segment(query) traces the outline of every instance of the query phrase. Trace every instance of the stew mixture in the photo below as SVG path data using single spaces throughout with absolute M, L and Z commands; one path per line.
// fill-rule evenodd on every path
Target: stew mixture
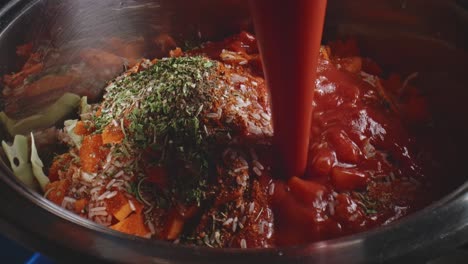
M 49 138 L 58 138 L 66 150 L 55 156 L 45 176 L 42 172 L 43 164 L 37 155 L 44 156 L 44 135 L 35 132 L 37 148 L 32 137 L 32 172 L 36 177 L 31 186 L 40 184 L 47 199 L 86 218 L 121 232 L 143 237 L 211 247 L 233 247 L 248 248 L 293 245 L 340 237 L 390 223 L 426 205 L 436 198 L 431 191 L 433 163 L 427 160 L 427 150 L 416 140 L 414 132 L 431 121 L 426 100 L 420 91 L 411 85 L 411 75 L 405 81 L 395 74 L 384 79 L 382 69 L 372 60 L 360 56 L 358 45 L 352 40 L 334 42 L 321 47 L 318 64 L 310 147 L 306 175 L 285 180 L 273 176 L 272 129 L 270 105 L 255 37 L 244 31 L 220 42 L 209 42 L 190 50 L 172 49 L 168 58 L 149 60 L 139 60 L 131 54 L 123 59 L 110 51 L 86 49 L 79 54 L 82 63 L 45 72 L 43 62 L 44 51 L 32 52 L 32 45 L 20 46 L 17 53 L 29 58 L 20 73 L 4 76 L 5 111 L 1 119 L 10 135 L 27 134 L 25 125 L 35 124 L 34 120 L 12 115 L 25 102 L 23 98 L 35 96 L 45 105 L 59 98 L 55 104 L 38 112 L 43 124 L 57 107 L 80 105 L 78 118 L 67 120 L 63 129 L 55 130 Z M 108 84 L 101 101 L 91 81 L 82 79 L 85 71 L 95 79 L 108 80 L 121 69 L 124 60 L 126 71 Z M 69 87 L 84 98 L 57 96 Z M 169 36 L 159 36 L 157 43 L 173 47 L 174 43 Z M 18 157 L 8 149 L 9 145 L 3 144 L 8 157 Z M 10 159 L 14 172 L 18 171 L 18 160 Z

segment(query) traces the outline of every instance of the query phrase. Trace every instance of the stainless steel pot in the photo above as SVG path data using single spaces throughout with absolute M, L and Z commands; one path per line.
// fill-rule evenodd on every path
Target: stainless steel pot
M 468 97 L 468 14 L 465 1 L 437 0 L 376 1 L 370 0 L 329 0 L 329 5 L 324 40 L 355 36 L 360 43 L 364 54 L 374 58 L 387 70 L 405 74 L 418 71 L 421 77 L 419 85 L 425 88 L 434 110 L 436 133 L 445 147 L 440 158 L 446 172 L 439 178 L 453 183 L 447 195 L 427 208 L 387 226 L 347 237 L 289 248 L 236 250 L 188 247 L 143 239 L 119 233 L 82 219 L 56 206 L 18 182 L 3 163 L 0 172 L 0 233 L 59 260 L 70 262 L 101 261 L 151 263 L 349 263 L 425 260 L 468 241 L 468 187 L 465 156 L 468 144 L 468 109 L 465 102 Z M 201 41 L 220 38 L 243 29 L 251 29 L 248 11 L 244 0 L 155 1 L 71 0 L 56 1 L 34 0 L 12 0 L 0 12 L 0 74 L 19 69 L 19 61 L 15 54 L 15 46 L 30 41 L 37 43 L 46 40 L 49 45 L 69 51 L 70 61 L 78 47 L 103 45 L 98 41 L 106 36 L 119 36 L 123 38 L 144 37 L 148 39 L 160 33 L 168 33 L 181 43 L 185 41 Z M 163 50 L 148 49 L 145 55 L 149 57 L 162 55 Z M 27 106 L 20 112 L 28 112 Z

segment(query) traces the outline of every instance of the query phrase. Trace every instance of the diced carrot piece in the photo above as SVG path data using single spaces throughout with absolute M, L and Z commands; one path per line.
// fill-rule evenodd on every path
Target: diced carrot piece
M 133 211 L 132 208 L 129 203 L 129 199 L 121 192 L 118 192 L 118 194 L 110 199 L 106 199 L 107 211 L 110 213 L 118 220 L 121 221 L 128 217 Z M 136 201 L 131 200 L 136 210 L 136 206 L 140 204 Z
M 168 176 L 167 171 L 165 167 L 157 166 L 150 166 L 146 168 L 146 174 L 148 177 L 147 181 L 155 184 L 160 188 L 165 190 L 168 186 Z
M 365 188 L 369 179 L 367 174 L 356 169 L 352 168 L 334 167 L 331 172 L 331 176 L 334 187 L 339 191 L 344 191 L 361 190 Z
M 321 199 L 325 193 L 326 187 L 318 183 L 313 182 L 304 180 L 297 177 L 293 177 L 288 180 L 288 185 L 291 190 L 292 195 L 298 200 L 305 204 L 309 205 L 318 199 Z
M 121 143 L 125 136 L 120 126 L 116 126 L 112 123 L 111 123 L 105 127 L 103 131 L 102 136 L 103 144 L 116 144 Z
M 110 227 L 111 228 L 117 231 L 118 231 L 129 234 L 143 237 L 150 233 L 150 232 L 147 226 L 145 225 L 144 220 L 142 213 L 136 213 L 131 215 L 125 219 Z
M 86 199 L 80 199 L 76 201 L 74 205 L 75 208 L 75 212 L 79 214 L 84 212 L 84 210 L 88 203 L 88 200 Z
M 81 148 L 79 154 L 81 163 L 82 171 L 90 173 L 94 173 L 98 171 L 101 161 L 105 159 L 106 154 L 102 147 L 103 146 L 102 137 L 100 134 L 95 134 L 84 137 Z
M 70 154 L 66 153 L 59 156 L 55 157 L 53 162 L 49 170 L 49 172 L 48 176 L 50 181 L 53 182 L 59 180 L 59 171 L 61 171 L 70 163 L 73 158 Z
M 173 240 L 177 239 L 182 232 L 184 225 L 184 221 L 183 217 L 179 214 L 177 210 L 173 209 L 169 214 L 163 233 L 163 238 L 167 240 Z
M 77 135 L 84 136 L 88 135 L 93 132 L 93 128 L 87 122 L 83 121 L 78 121 L 74 129 L 74 133 Z
M 47 194 L 46 198 L 58 205 L 62 205 L 61 204 L 65 196 L 68 191 L 70 184 L 71 183 L 67 180 L 59 180 L 61 181 L 57 181 L 49 183 L 46 187 L 45 191 Z

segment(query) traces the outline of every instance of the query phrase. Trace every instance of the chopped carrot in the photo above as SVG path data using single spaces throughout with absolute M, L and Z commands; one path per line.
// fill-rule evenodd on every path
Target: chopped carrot
M 173 240 L 177 239 L 182 232 L 184 225 L 184 219 L 175 208 L 169 214 L 169 216 L 165 225 L 163 232 L 163 238 L 167 240 Z
M 88 200 L 86 199 L 80 199 L 76 201 L 74 205 L 75 208 L 75 212 L 79 214 L 84 212 L 84 210 L 88 203 Z
M 102 136 L 103 144 L 116 144 L 121 143 L 125 136 L 120 126 L 116 126 L 112 123 L 111 123 L 105 127 L 103 131 Z
M 64 170 L 66 166 L 70 163 L 73 157 L 70 154 L 66 153 L 59 156 L 55 157 L 53 162 L 49 170 L 49 172 L 48 176 L 50 181 L 53 182 L 59 180 L 59 171 L 60 171 Z
M 110 227 L 111 228 L 117 231 L 118 231 L 129 234 L 143 237 L 150 233 L 149 229 L 147 227 L 144 222 L 144 218 L 141 213 L 136 213 L 131 215 L 127 218 Z
M 83 121 L 78 121 L 74 129 L 74 133 L 81 136 L 85 136 L 88 135 L 93 132 L 93 130 L 87 122 Z
M 98 171 L 101 161 L 105 159 L 107 153 L 104 151 L 103 146 L 102 136 L 99 134 L 95 134 L 84 137 L 80 151 L 79 155 L 81 160 L 82 170 L 89 173 L 95 173 Z
M 107 208 L 108 212 L 112 214 L 117 220 L 122 221 L 130 215 L 133 211 L 132 207 L 129 202 L 129 200 L 122 192 L 118 192 L 117 195 L 107 200 Z M 136 211 L 138 208 L 140 212 L 142 207 L 142 206 L 138 201 L 134 200 L 132 200 L 132 204 L 134 205 Z
M 65 179 L 66 180 L 61 180 L 49 183 L 46 187 L 45 191 L 47 194 L 46 198 L 58 205 L 62 205 L 61 204 L 70 186 L 70 182 L 69 181 Z

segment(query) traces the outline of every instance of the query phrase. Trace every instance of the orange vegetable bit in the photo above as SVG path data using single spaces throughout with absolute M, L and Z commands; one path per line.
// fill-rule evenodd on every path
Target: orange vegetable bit
M 120 125 L 116 125 L 111 122 L 111 123 L 106 126 L 103 131 L 102 136 L 103 144 L 116 144 L 121 143 L 125 136 L 121 129 Z
M 184 223 L 185 222 L 183 216 L 181 216 L 177 209 L 172 209 L 169 215 L 162 234 L 163 239 L 170 240 L 174 240 L 178 238 L 182 232 L 183 231 Z
M 59 171 L 62 171 L 69 165 L 73 158 L 70 154 L 66 153 L 59 156 L 55 157 L 53 162 L 49 170 L 48 176 L 50 181 L 53 182 L 59 180 Z
M 52 182 L 47 185 L 45 190 L 46 194 L 46 198 L 58 205 L 61 205 L 62 202 L 69 189 L 71 183 L 67 180 L 60 180 L 58 181 Z
M 84 213 L 84 209 L 85 209 L 88 203 L 88 200 L 86 199 L 79 199 L 81 200 L 77 200 L 74 205 L 75 208 L 74 209 L 75 213 L 80 214 Z
M 74 129 L 74 133 L 77 135 L 84 136 L 91 134 L 94 130 L 94 129 L 91 124 L 87 123 L 89 122 L 82 121 L 78 121 Z
M 91 173 L 96 173 L 100 167 L 101 161 L 105 159 L 107 152 L 103 147 L 103 142 L 101 134 L 95 134 L 93 135 L 89 135 L 84 138 L 79 153 L 81 163 L 81 167 L 84 172 Z
M 125 219 L 133 212 L 134 212 L 132 207 L 130 204 L 129 200 L 122 192 L 118 192 L 117 195 L 111 198 L 106 200 L 107 210 L 110 213 L 119 221 L 123 221 Z M 137 201 L 133 199 L 132 199 L 131 203 L 133 204 L 135 210 L 138 214 L 137 209 L 141 212 L 142 205 Z
M 127 218 L 110 227 L 111 228 L 117 231 L 118 231 L 129 234 L 138 236 L 143 237 L 147 236 L 150 232 L 150 231 L 144 222 L 144 218 L 142 214 L 143 213 L 134 213 L 136 214 L 132 214 Z

